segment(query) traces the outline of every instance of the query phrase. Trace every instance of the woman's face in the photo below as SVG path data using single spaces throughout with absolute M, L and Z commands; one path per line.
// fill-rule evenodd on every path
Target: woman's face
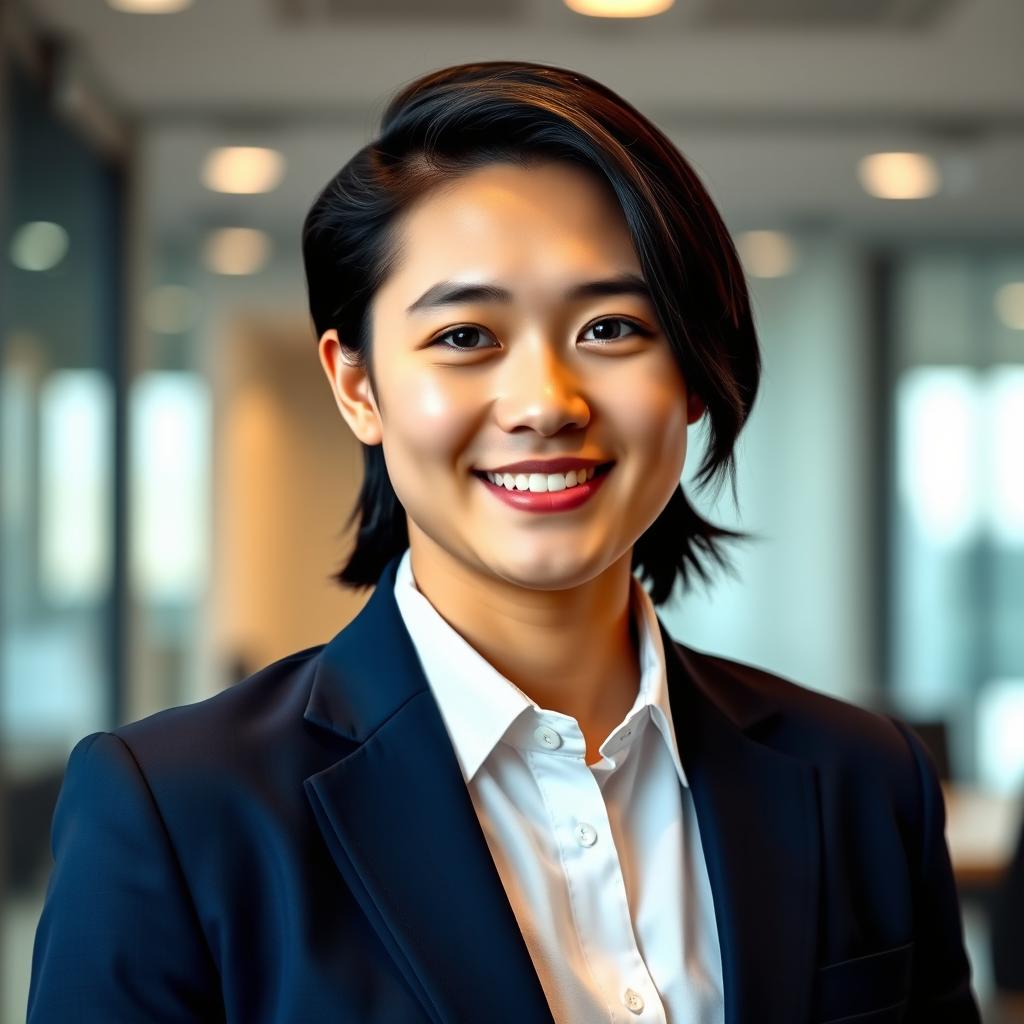
M 571 296 L 584 283 L 642 275 L 627 227 L 610 187 L 570 164 L 550 163 L 526 169 L 504 163 L 474 170 L 420 200 L 403 216 L 398 237 L 399 264 L 373 300 L 372 319 L 376 396 L 362 374 L 344 366 L 328 331 L 321 341 L 321 358 L 346 419 L 364 444 L 381 443 L 390 478 L 409 519 L 410 541 L 434 547 L 432 554 L 527 589 L 560 590 L 584 584 L 624 556 L 661 512 L 680 480 L 686 452 L 687 426 L 703 413 L 702 403 L 688 392 L 648 297 L 625 289 Z M 571 510 L 540 512 L 507 505 L 475 472 L 526 459 L 546 460 L 572 455 L 615 464 L 590 498 Z M 508 299 L 483 296 L 443 302 L 420 299 L 443 283 L 502 288 Z

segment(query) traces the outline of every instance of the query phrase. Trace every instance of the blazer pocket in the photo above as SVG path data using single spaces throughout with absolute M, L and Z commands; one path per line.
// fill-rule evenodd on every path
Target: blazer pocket
M 822 1024 L 839 1024 L 849 1018 L 851 1024 L 888 1024 L 902 1019 L 902 1006 L 909 997 L 914 946 L 914 941 L 904 945 L 827 965 L 816 972 L 813 1020 Z

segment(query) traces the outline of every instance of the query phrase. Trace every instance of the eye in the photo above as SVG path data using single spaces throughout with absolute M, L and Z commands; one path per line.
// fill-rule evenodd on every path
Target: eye
M 443 347 L 459 351 L 475 351 L 479 349 L 472 343 L 477 337 L 486 333 L 479 328 L 471 325 L 462 325 L 437 336 L 429 345 L 442 344 Z M 445 342 L 446 337 L 456 339 L 454 344 Z
M 587 331 L 596 330 L 600 328 L 604 329 L 606 325 L 623 324 L 630 328 L 625 334 L 620 331 L 614 334 L 605 332 L 602 337 L 588 338 L 584 337 L 584 340 L 592 340 L 600 342 L 617 341 L 632 333 L 640 334 L 642 336 L 650 336 L 650 332 L 630 320 L 619 317 L 605 317 L 590 326 Z
M 430 342 L 427 346 L 440 345 L 450 350 L 471 352 L 482 350 L 476 343 L 481 336 L 489 336 L 489 332 L 473 325 L 460 325 L 439 335 Z M 590 325 L 587 331 L 602 329 L 604 336 L 588 338 L 584 335 L 583 340 L 601 343 L 621 340 L 630 334 L 638 334 L 649 338 L 652 333 L 631 320 L 620 317 L 606 317 Z M 624 332 L 620 326 L 613 334 L 608 331 L 607 325 L 627 325 Z

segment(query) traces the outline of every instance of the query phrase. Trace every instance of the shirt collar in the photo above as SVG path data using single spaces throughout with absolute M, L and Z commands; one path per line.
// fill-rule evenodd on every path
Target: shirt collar
M 407 548 L 399 562 L 394 585 L 395 599 L 447 729 L 467 785 L 491 752 L 521 717 L 548 713 L 490 664 L 440 614 L 417 587 L 411 569 L 411 551 Z M 634 705 L 599 750 L 610 759 L 627 745 L 625 739 L 632 731 L 626 725 L 647 709 L 669 751 L 682 786 L 689 786 L 679 756 L 668 696 L 664 650 L 654 604 L 639 580 L 631 575 L 631 609 L 637 620 L 640 643 L 640 685 Z

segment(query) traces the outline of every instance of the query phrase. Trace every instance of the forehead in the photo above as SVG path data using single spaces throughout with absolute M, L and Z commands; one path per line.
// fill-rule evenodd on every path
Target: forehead
M 609 183 L 594 172 L 559 161 L 527 167 L 501 163 L 478 168 L 423 196 L 401 217 L 396 238 L 400 257 L 394 280 L 400 288 L 426 287 L 437 280 L 460 272 L 507 278 L 543 278 L 610 269 L 639 268 L 627 224 Z

